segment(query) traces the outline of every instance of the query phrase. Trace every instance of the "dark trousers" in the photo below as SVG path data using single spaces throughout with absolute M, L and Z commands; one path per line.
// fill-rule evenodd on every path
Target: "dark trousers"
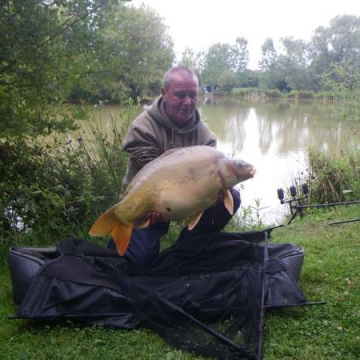
M 159 254 L 160 248 L 160 238 L 168 232 L 169 226 L 168 222 L 164 222 L 146 228 L 133 230 L 129 246 L 124 256 L 129 262 L 142 266 L 146 266 L 156 259 Z M 213 206 L 205 210 L 197 225 L 190 231 L 186 227 L 182 229 L 178 241 L 184 238 L 190 234 L 193 235 L 197 233 L 210 232 L 219 232 L 228 224 L 232 217 L 232 216 L 225 207 L 223 202 L 219 201 Z M 234 213 L 239 209 L 241 201 L 239 191 L 234 188 L 230 189 L 234 202 Z M 112 239 L 108 242 L 108 248 L 115 250 L 115 245 Z

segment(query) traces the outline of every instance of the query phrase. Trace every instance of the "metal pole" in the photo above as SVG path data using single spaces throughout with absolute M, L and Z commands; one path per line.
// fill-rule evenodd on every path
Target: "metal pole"
M 268 233 L 266 230 L 264 233 L 264 253 L 262 269 L 262 283 L 259 308 L 260 306 L 260 314 L 258 326 L 259 337 L 257 342 L 256 351 L 256 359 L 262 359 L 263 338 L 264 328 L 265 306 L 265 291 L 266 293 L 265 284 L 265 274 L 269 259 L 268 252 Z
M 354 218 L 356 219 L 352 219 L 340 221 L 333 221 L 328 223 L 328 225 L 333 225 L 347 223 L 353 222 L 360 221 L 360 218 Z

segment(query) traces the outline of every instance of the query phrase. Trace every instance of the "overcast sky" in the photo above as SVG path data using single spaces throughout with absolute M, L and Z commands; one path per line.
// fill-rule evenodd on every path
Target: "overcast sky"
M 331 19 L 338 15 L 351 15 L 360 16 L 360 5 L 358 0 L 304 0 L 300 1 L 282 0 L 154 0 L 133 0 L 132 3 L 137 6 L 143 3 L 155 9 L 169 29 L 177 55 L 181 53 L 187 46 L 196 51 L 207 50 L 210 45 L 217 43 L 223 43 L 234 44 L 236 37 L 244 37 L 248 42 L 248 49 L 250 53 L 250 67 L 255 69 L 261 55 L 261 46 L 268 37 L 273 39 L 279 52 L 278 42 L 281 37 L 291 36 L 297 39 L 310 40 L 314 30 L 320 26 L 328 27 Z

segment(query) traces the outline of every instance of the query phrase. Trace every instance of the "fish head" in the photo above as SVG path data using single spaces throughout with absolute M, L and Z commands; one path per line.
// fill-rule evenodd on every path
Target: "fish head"
M 230 188 L 239 183 L 247 180 L 251 178 L 255 175 L 256 171 L 255 167 L 243 160 L 239 159 L 225 159 L 220 166 L 220 174 L 224 188 Z

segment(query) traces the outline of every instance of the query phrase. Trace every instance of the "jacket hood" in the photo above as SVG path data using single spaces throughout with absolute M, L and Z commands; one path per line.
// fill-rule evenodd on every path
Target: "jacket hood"
M 153 120 L 166 127 L 173 130 L 176 130 L 177 133 L 182 134 L 188 133 L 194 131 L 200 123 L 200 115 L 197 109 L 196 109 L 194 114 L 190 120 L 185 126 L 181 127 L 176 126 L 170 119 L 166 113 L 163 100 L 161 96 L 159 96 L 147 110 L 148 114 L 150 115 Z

